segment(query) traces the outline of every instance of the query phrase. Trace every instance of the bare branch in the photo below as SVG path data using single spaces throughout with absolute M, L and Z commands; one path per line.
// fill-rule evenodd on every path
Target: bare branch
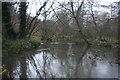
M 47 2 L 48 1 L 44 2 L 44 3 L 37 12 L 36 15 L 31 21 L 28 27 L 27 28 L 27 29 L 28 34 L 31 27 L 34 20 L 39 16 L 42 9 L 46 6 Z

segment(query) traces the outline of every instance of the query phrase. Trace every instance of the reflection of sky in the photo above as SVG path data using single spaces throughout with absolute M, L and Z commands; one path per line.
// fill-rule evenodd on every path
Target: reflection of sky
M 103 78 L 111 78 L 109 77 L 113 78 L 118 78 L 118 75 L 115 74 L 118 74 L 118 67 L 115 63 L 114 66 L 115 68 L 116 66 L 116 69 L 112 68 L 114 67 L 112 66 L 107 62 L 103 61 L 97 61 L 97 63 L 96 67 L 92 68 L 94 69 L 93 72 L 92 76 L 94 79 L 96 74 L 96 77 Z M 115 77 L 113 77 L 113 76 L 114 76 Z
M 50 75 L 46 77 L 50 78 L 48 77 L 50 77 L 51 74 L 56 77 L 60 78 L 61 76 L 62 78 L 66 77 L 64 78 L 68 77 L 69 74 L 69 77 L 75 77 L 75 76 L 79 78 L 79 77 L 86 78 L 86 77 L 89 78 L 113 78 L 111 77 L 116 78 L 119 76 L 115 74 L 119 73 L 118 72 L 118 69 L 116 68 L 115 70 L 115 66 L 116 67 L 118 66 L 114 64 L 112 67 L 107 61 L 96 61 L 92 63 L 89 59 L 86 58 L 86 56 L 84 56 L 82 61 L 81 64 L 83 65 L 76 64 L 77 62 L 76 63 L 72 57 L 68 58 L 68 60 L 64 60 L 62 61 L 66 64 L 61 64 L 61 60 L 60 59 L 56 59 L 52 58 L 53 57 L 49 55 L 51 54 L 48 54 L 49 58 L 51 58 L 51 60 L 49 64 L 47 62 L 46 65 L 47 67 L 45 73 L 46 71 L 46 75 Z M 35 57 L 35 59 L 36 57 L 35 62 L 37 59 L 40 64 L 36 64 L 37 66 L 37 68 L 35 68 L 34 64 L 29 61 L 28 65 L 29 64 L 27 68 L 28 68 L 27 72 L 29 77 L 35 78 L 33 77 L 38 77 L 37 72 L 36 74 L 36 69 L 38 69 L 38 70 L 43 77 L 44 75 L 43 70 L 44 72 L 44 68 L 43 64 L 44 64 L 43 58 L 43 54 L 41 52 L 39 55 L 38 53 Z
M 16 67 L 14 67 L 13 72 L 13 74 L 15 78 L 19 78 L 19 75 L 21 75 L 20 72 L 21 74 L 20 70 L 21 66 L 20 68 L 21 65 L 19 61 L 16 62 Z
M 93 49 L 93 51 L 89 50 L 87 50 L 84 56 L 80 59 L 80 56 L 77 56 L 77 53 L 76 56 L 69 56 L 61 58 L 59 58 L 59 55 L 53 53 L 53 54 L 49 52 L 45 52 L 44 55 L 45 56 L 46 56 L 45 60 L 43 57 L 43 53 L 42 51 L 37 53 L 36 55 L 28 58 L 26 62 L 27 64 L 27 76 L 30 77 L 34 78 L 39 77 L 40 77 L 39 74 L 40 74 L 43 78 L 44 77 L 46 73 L 46 77 L 49 78 L 52 76 L 54 77 L 61 78 L 61 77 L 64 78 L 117 78 L 118 76 L 118 65 L 116 64 L 109 64 L 107 60 L 106 62 L 106 59 L 101 61 L 97 60 L 92 60 L 87 57 L 92 56 L 93 56 L 94 50 L 96 51 L 96 49 Z M 19 69 L 21 65 L 20 65 L 18 61 L 16 64 L 17 65 L 14 69 L 14 71 L 13 69 L 14 74 L 19 74 L 14 77 L 19 77 L 20 70 Z M 107 53 L 110 55 L 110 56 L 107 57 L 109 57 L 114 53 L 112 52 Z M 71 45 L 69 45 L 68 49 L 65 50 L 69 52 L 69 49 Z M 61 53 L 58 54 L 66 54 L 61 52 Z M 54 54 L 57 57 L 53 57 Z M 113 58 L 115 56 L 113 55 L 112 55 Z M 74 50 L 78 50 L 80 49 L 76 49 Z M 60 50 L 56 51 L 56 52 L 60 52 L 58 51 Z M 103 52 L 102 54 L 99 55 L 102 56 Z M 38 72 L 40 73 L 38 74 L 37 74 Z M 46 60 L 46 65 L 45 63 Z
M 28 61 L 27 65 L 28 63 L 27 68 L 27 74 L 28 78 L 34 78 L 38 76 L 36 76 L 37 74 L 35 70 L 35 68 L 32 63 L 28 60 L 27 63 Z

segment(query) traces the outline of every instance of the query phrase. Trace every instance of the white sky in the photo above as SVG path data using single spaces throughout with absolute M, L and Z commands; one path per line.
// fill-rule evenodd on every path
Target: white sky
M 31 16 L 35 16 L 36 15 L 36 12 L 40 8 L 43 2 L 45 2 L 46 0 L 28 0 L 28 2 L 30 2 L 30 6 L 28 8 L 27 12 L 29 14 L 31 12 Z M 100 5 L 101 4 L 101 5 L 108 5 L 114 2 L 117 2 L 120 1 L 120 0 L 94 0 L 94 1 L 98 1 Z M 104 9 L 100 7 L 100 8 L 94 8 L 94 10 L 102 11 L 103 12 L 106 11 L 109 12 L 109 10 L 106 9 Z M 55 1 L 59 1 L 59 2 L 66 2 L 70 0 L 49 0 L 55 2 Z M 47 4 L 47 7 L 50 6 L 49 4 L 51 3 Z M 73 0 L 75 2 L 79 0 Z M 89 1 L 93 1 L 93 0 L 89 0 Z M 80 1 L 80 0 L 79 1 Z M 82 0 L 81 1 L 82 1 Z M 88 0 L 87 0 L 88 1 Z
M 111 4 L 111 3 L 120 1 L 120 0 L 100 0 L 100 4 L 107 5 Z

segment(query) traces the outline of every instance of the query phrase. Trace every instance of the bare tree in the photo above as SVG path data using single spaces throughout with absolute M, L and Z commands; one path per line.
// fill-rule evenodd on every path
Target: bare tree
M 78 8 L 76 12 L 76 15 L 75 13 L 73 3 L 71 0 L 70 4 L 71 2 L 70 6 L 71 4 L 72 14 L 73 16 L 77 25 L 79 29 L 79 32 L 84 40 L 87 44 L 91 44 L 87 39 L 85 35 L 83 33 L 80 25 L 79 18 L 82 7 L 84 3 L 84 0 L 82 0 L 82 1 Z
M 27 27 L 27 31 L 29 35 L 28 37 L 29 39 L 34 29 L 34 26 L 31 30 L 32 25 L 34 21 L 34 19 L 35 21 L 37 17 L 38 18 L 42 9 L 46 6 L 47 2 L 46 0 L 37 12 L 36 15 L 33 19 L 32 19 L 30 23 Z M 36 24 L 35 22 L 34 24 Z
M 101 40 L 101 36 L 99 32 L 98 27 L 99 27 L 96 21 L 93 9 L 94 2 L 89 2 L 90 6 L 91 15 L 93 20 L 93 22 L 95 26 L 96 33 L 99 39 L 100 40 Z
M 118 11 L 119 9 L 118 14 L 118 39 L 120 43 L 120 35 L 119 37 L 120 31 L 120 22 L 119 24 L 120 20 L 120 0 L 118 3 Z

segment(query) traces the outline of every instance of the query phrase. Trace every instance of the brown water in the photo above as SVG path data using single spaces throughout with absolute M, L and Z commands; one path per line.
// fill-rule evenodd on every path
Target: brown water
M 3 64 L 6 66 L 10 73 L 12 77 L 17 78 L 23 77 L 26 78 L 118 78 L 118 66 L 115 62 L 117 58 L 117 48 L 113 47 L 103 48 L 99 46 L 91 45 L 93 46 L 88 46 L 83 43 L 77 45 L 73 43 L 62 43 L 54 42 L 56 43 L 42 44 L 39 48 L 35 50 L 31 50 L 18 54 L 14 54 L 3 58 Z

